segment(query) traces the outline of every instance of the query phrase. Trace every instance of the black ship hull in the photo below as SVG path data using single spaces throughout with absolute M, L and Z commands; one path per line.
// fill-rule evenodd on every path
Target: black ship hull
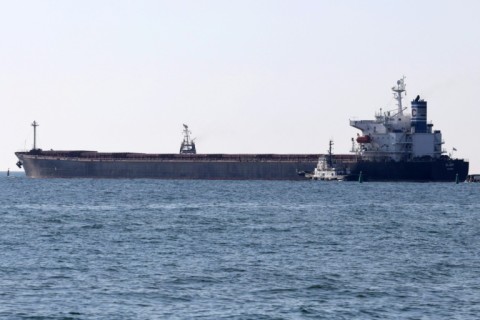
M 145 178 L 158 179 L 200 179 L 223 180 L 301 180 L 305 179 L 296 173 L 300 171 L 310 170 L 315 167 L 319 155 L 203 155 L 199 154 L 185 155 L 173 155 L 168 154 L 160 155 L 136 154 L 106 154 L 87 152 L 64 152 L 56 154 L 47 151 L 36 154 L 18 152 L 16 154 L 28 177 L 35 178 L 116 178 L 139 179 Z
M 345 165 L 349 173 L 345 179 L 350 181 L 359 180 L 361 174 L 363 181 L 404 181 L 433 182 L 444 182 L 465 181 L 467 177 L 469 168 L 469 163 L 460 159 L 441 159 L 421 161 L 402 161 L 398 162 L 390 161 L 385 162 L 375 161 L 359 161 Z
M 119 178 L 136 179 L 140 178 L 165 179 L 200 179 L 223 180 L 301 180 L 306 179 L 298 173 L 311 171 L 316 167 L 320 154 L 308 154 L 304 155 L 292 154 L 277 155 L 273 154 L 192 154 L 188 155 L 174 154 L 101 153 L 89 151 L 43 151 L 37 150 L 28 152 L 17 152 L 16 154 L 28 177 L 35 178 Z M 350 155 L 334 155 L 335 161 L 343 167 L 347 173 L 344 180 L 351 181 L 358 180 L 361 173 L 363 181 L 401 181 L 442 182 L 463 181 L 467 178 L 469 163 L 463 160 L 446 158 L 426 161 L 409 161 L 405 162 L 383 161 L 370 161 L 362 160 Z

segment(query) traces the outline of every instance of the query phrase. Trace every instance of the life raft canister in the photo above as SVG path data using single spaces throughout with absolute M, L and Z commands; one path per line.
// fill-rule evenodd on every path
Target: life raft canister
M 356 141 L 359 143 L 367 143 L 371 142 L 371 139 L 369 135 L 365 135 L 367 136 L 361 136 L 357 137 Z

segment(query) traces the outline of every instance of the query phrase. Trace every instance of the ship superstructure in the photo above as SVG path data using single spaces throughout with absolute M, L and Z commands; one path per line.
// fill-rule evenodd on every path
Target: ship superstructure
M 433 129 L 433 124 L 427 121 L 427 102 L 418 96 L 411 102 L 411 113 L 405 112 L 407 108 L 402 105 L 403 96 L 406 91 L 405 77 L 402 77 L 392 89 L 397 105 L 397 110 L 376 112 L 374 120 L 350 120 L 350 125 L 362 131 L 353 141 L 352 152 L 357 156 L 353 162 L 343 162 L 348 173 L 345 180 L 357 180 L 361 175 L 365 180 L 378 181 L 452 181 L 465 180 L 468 173 L 469 163 L 462 159 L 453 159 L 442 150 L 443 141 L 441 131 Z
M 405 109 L 402 104 L 403 94 L 406 90 L 405 77 L 397 81 L 397 85 L 392 88 L 397 104 L 397 109 L 393 111 L 380 111 L 376 113 L 374 120 L 350 120 L 350 125 L 362 131 L 356 138 L 357 145 L 352 150 L 366 160 L 381 160 L 408 161 L 417 158 L 428 158 L 437 159 L 441 157 L 444 152 L 442 149 L 442 135 L 440 130 L 432 131 L 433 123 L 427 123 L 427 102 L 418 96 L 411 102 L 411 113 L 405 113 Z

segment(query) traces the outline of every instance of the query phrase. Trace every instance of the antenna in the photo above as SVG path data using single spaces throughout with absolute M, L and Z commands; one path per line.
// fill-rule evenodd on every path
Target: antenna
M 334 143 L 332 139 L 330 140 L 329 141 L 329 145 L 328 154 L 331 155 L 332 155 L 332 147 Z
M 332 150 L 333 144 L 334 144 L 332 139 L 331 138 L 329 142 L 328 157 L 328 165 L 331 166 L 332 166 Z
M 191 131 L 188 130 L 188 125 L 184 124 L 183 123 L 184 128 L 183 132 L 184 136 L 184 141 L 186 144 L 190 144 L 190 137 Z
M 38 149 L 36 147 L 36 127 L 40 126 L 39 125 L 35 120 L 31 125 L 33 126 L 34 130 L 34 135 L 33 150 L 34 150 Z
M 403 98 L 402 95 L 403 92 L 406 92 L 405 76 L 404 76 L 399 80 L 397 81 L 397 85 L 393 87 L 392 86 L 392 91 L 394 91 L 394 98 L 397 100 L 398 112 L 397 114 L 403 115 L 402 98 Z

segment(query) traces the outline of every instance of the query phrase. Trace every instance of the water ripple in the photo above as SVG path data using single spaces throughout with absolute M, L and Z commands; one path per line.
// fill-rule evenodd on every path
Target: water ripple
M 50 180 L 17 178 L 14 182 L 0 179 L 0 227 L 0 287 L 0 319 L 192 319 L 476 319 L 480 311 L 479 283 L 480 257 L 477 253 L 480 243 L 480 210 L 479 185 L 469 184 L 310 183 L 263 181 L 166 181 L 144 180 Z

